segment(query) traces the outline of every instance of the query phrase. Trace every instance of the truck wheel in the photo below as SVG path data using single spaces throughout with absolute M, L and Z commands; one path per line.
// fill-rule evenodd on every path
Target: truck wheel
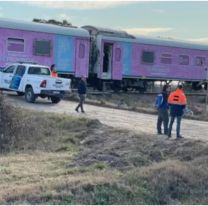
M 57 97 L 51 97 L 51 99 L 52 103 L 56 104 L 60 102 L 61 100 L 61 98 Z
M 25 93 L 25 98 L 27 102 L 34 103 L 36 99 L 36 97 L 33 91 L 32 87 L 27 87 Z
M 25 93 L 23 92 L 17 92 L 17 95 L 20 96 L 24 96 Z

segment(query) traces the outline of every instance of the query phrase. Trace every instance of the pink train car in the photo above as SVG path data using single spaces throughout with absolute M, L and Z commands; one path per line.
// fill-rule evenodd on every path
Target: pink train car
M 208 66 L 208 45 L 202 45 L 190 42 L 182 41 L 177 41 L 169 39 L 137 37 L 133 37 L 125 32 L 99 28 L 91 26 L 84 26 L 83 28 L 87 29 L 90 33 L 94 40 L 94 47 L 91 42 L 91 49 L 94 49 L 95 58 L 93 63 L 91 62 L 90 77 L 96 79 L 91 82 L 97 82 L 98 86 L 102 87 L 102 84 L 106 82 L 110 82 L 115 86 L 125 88 L 132 87 L 139 88 L 145 81 L 168 80 L 176 80 L 196 82 L 196 83 L 205 81 L 208 77 L 207 64 Z
M 140 89 L 145 89 L 147 81 L 166 80 L 177 80 L 194 82 L 194 84 L 202 83 L 208 79 L 208 72 L 207 68 L 208 62 L 208 46 L 182 41 L 177 41 L 169 39 L 135 37 L 123 31 L 118 31 L 110 29 L 106 29 L 90 26 L 84 26 L 81 28 L 64 27 L 52 25 L 31 22 L 2 19 L 0 19 L 0 67 L 4 67 L 8 64 L 16 62 L 33 62 L 49 66 L 55 63 L 60 76 L 75 79 L 82 76 L 88 77 L 88 83 L 98 89 L 102 89 L 104 84 L 108 83 L 111 87 L 121 89 L 133 88 Z
M 46 65 L 56 64 L 57 71 L 60 75 L 69 77 L 74 78 L 83 76 L 88 77 L 89 57 L 89 34 L 86 30 L 79 28 L 64 27 L 46 24 L 22 21 L 4 19 L 0 19 L 0 67 L 4 67 L 10 63 L 21 62 L 34 62 L 39 64 Z

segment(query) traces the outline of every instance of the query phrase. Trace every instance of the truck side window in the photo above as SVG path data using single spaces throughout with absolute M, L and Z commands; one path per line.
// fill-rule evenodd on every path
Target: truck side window
M 16 75 L 23 76 L 25 72 L 26 68 L 25 66 L 21 65 L 20 64 L 17 68 L 16 72 L 15 73 Z
M 15 68 L 15 66 L 13 65 L 4 70 L 4 73 L 13 73 Z

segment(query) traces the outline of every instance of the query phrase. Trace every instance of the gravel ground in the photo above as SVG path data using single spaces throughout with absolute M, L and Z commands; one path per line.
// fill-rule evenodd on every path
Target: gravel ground
M 157 117 L 156 115 L 144 114 L 130 111 L 126 111 L 117 109 L 106 108 L 97 106 L 89 105 L 84 105 L 86 114 L 78 113 L 74 110 L 77 104 L 76 102 L 68 101 L 62 101 L 58 104 L 52 104 L 48 101 L 43 99 L 37 99 L 37 102 L 34 104 L 32 104 L 25 102 L 24 97 L 20 97 L 13 94 L 9 94 L 5 93 L 6 101 L 14 106 L 33 110 L 40 111 L 58 113 L 63 113 L 69 115 L 94 119 L 98 119 L 102 123 L 112 127 L 117 128 L 126 129 L 140 134 L 144 133 L 153 135 L 156 134 L 156 123 Z M 181 128 L 182 134 L 185 138 L 198 139 L 208 141 L 208 129 L 207 122 L 183 119 Z M 175 125 L 174 123 L 172 138 L 175 139 Z

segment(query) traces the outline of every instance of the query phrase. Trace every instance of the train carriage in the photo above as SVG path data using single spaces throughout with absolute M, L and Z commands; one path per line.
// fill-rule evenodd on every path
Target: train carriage
M 3 67 L 9 64 L 22 61 L 23 62 L 34 62 L 39 64 L 46 65 L 56 64 L 57 71 L 61 76 L 74 77 L 88 76 L 89 58 L 89 34 L 86 30 L 79 28 L 74 28 L 51 25 L 46 24 L 14 20 L 0 19 L 0 67 Z
M 96 44 L 93 48 L 98 50 L 96 59 L 97 63 L 94 63 L 89 76 L 99 79 L 97 87 L 102 88 L 99 83 L 111 82 L 113 86 L 118 85 L 120 87 L 127 88 L 129 87 L 140 88 L 144 87 L 146 81 L 165 80 L 176 80 L 196 82 L 202 82 L 207 79 L 208 50 L 208 46 L 184 41 L 177 41 L 169 39 L 138 37 L 133 38 L 132 36 L 119 35 L 118 32 L 112 33 L 104 32 L 101 29 L 101 32 L 97 32 L 94 36 Z M 95 27 L 85 26 L 92 34 L 95 29 Z
M 46 65 L 56 64 L 57 70 L 61 77 L 70 77 L 72 80 L 82 76 L 88 77 L 88 84 L 102 90 L 104 85 L 108 85 L 114 89 L 122 89 L 135 88 L 141 90 L 145 90 L 148 81 L 165 80 L 177 80 L 193 82 L 194 86 L 204 82 L 208 79 L 208 72 L 207 68 L 208 62 L 208 46 L 189 42 L 168 39 L 140 37 L 135 37 L 124 31 L 88 26 L 84 26 L 81 28 L 65 27 L 31 22 L 2 19 L 0 19 L 0 68 L 12 63 L 19 62 L 35 62 L 39 64 Z

